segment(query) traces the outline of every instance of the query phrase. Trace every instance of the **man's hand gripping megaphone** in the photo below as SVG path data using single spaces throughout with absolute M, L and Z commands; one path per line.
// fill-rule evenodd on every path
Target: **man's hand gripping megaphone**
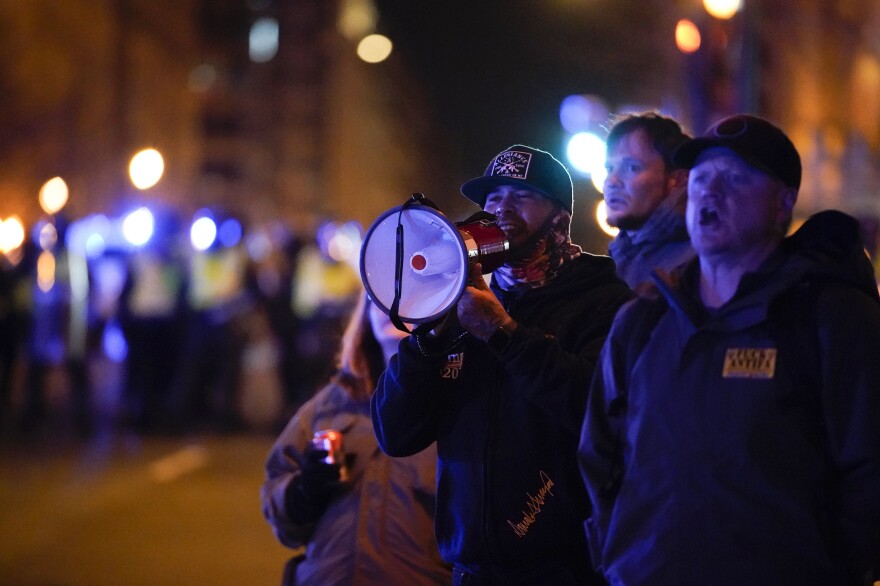
M 515 322 L 488 286 L 483 276 L 481 263 L 477 262 L 470 266 L 470 272 L 468 284 L 457 305 L 456 314 L 460 325 L 473 336 L 486 342 L 499 328 L 511 332 L 515 326 Z

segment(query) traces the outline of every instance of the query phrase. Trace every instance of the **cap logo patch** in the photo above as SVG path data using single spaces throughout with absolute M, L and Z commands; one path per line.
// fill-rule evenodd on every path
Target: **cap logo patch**
M 770 379 L 774 378 L 777 348 L 730 348 L 726 350 L 722 378 L 735 378 Z
M 491 173 L 492 176 L 502 176 L 520 179 L 526 179 L 532 156 L 531 153 L 516 151 L 505 151 L 497 156 L 494 161 Z

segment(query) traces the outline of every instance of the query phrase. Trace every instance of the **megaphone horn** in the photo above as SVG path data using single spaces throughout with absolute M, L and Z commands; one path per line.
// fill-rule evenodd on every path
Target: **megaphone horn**
M 466 287 L 471 264 L 480 262 L 484 274 L 495 271 L 505 260 L 509 244 L 494 215 L 482 211 L 459 223 L 450 222 L 432 202 L 420 194 L 415 194 L 404 205 L 393 208 L 380 215 L 367 231 L 361 251 L 360 270 L 363 283 L 372 301 L 389 316 L 398 328 L 408 331 L 402 323 L 419 324 L 431 323 L 445 315 L 456 303 Z

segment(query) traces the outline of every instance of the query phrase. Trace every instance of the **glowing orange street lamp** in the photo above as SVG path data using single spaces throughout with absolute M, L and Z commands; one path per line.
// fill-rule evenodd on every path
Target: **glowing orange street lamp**
M 701 35 L 696 25 L 691 21 L 687 19 L 682 19 L 677 22 L 675 33 L 676 46 L 682 53 L 689 54 L 695 53 L 700 48 L 701 42 Z

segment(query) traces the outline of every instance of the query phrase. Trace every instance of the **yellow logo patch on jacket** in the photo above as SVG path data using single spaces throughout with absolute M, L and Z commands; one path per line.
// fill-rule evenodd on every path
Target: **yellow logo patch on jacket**
M 777 352 L 777 348 L 729 348 L 726 352 L 723 370 L 722 374 L 723 378 L 749 378 L 770 379 L 774 377 Z

